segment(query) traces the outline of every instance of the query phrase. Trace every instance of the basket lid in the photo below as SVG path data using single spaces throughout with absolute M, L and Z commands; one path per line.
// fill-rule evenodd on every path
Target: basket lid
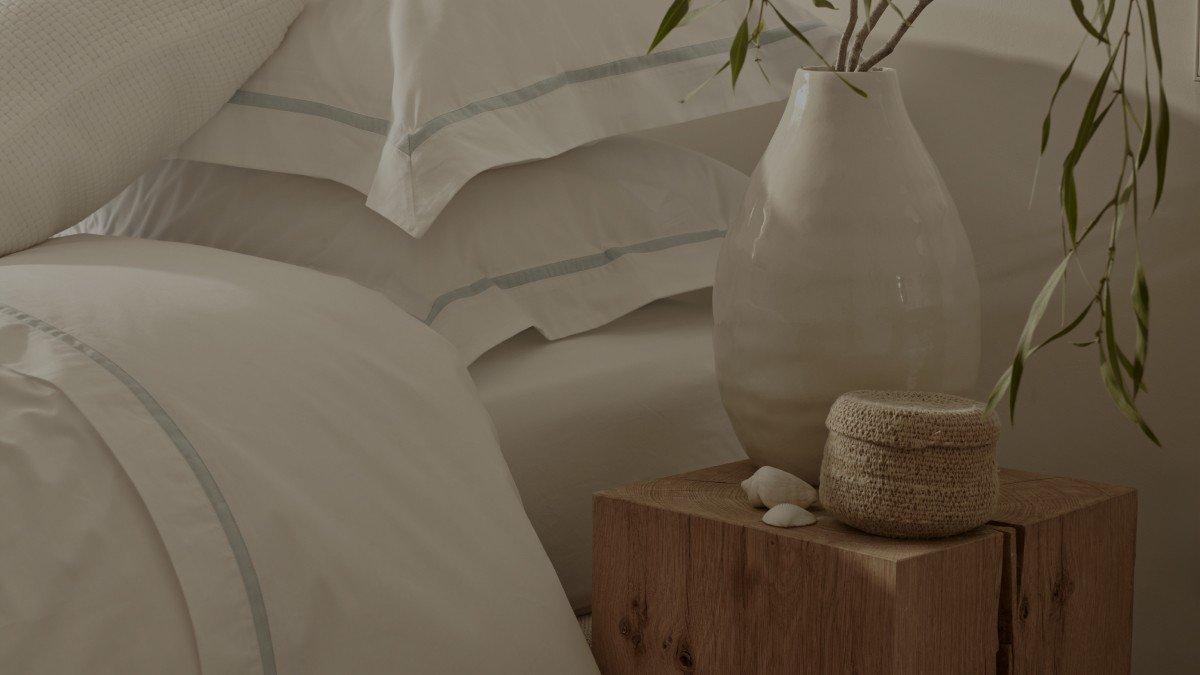
M 984 404 L 973 400 L 947 394 L 930 392 L 861 390 L 844 393 L 833 403 L 826 421 L 827 428 L 832 432 L 860 440 L 897 449 L 920 449 L 928 447 L 976 448 L 996 443 L 1000 428 L 999 418 L 994 411 L 984 413 Z

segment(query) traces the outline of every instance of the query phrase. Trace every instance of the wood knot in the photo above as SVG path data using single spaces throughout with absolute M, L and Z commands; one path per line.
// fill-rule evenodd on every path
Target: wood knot
M 618 628 L 620 636 L 629 641 L 633 648 L 635 653 L 641 653 L 643 650 L 643 633 L 640 627 L 635 628 L 628 617 L 622 617 L 618 624 Z
M 680 648 L 676 655 L 676 665 L 681 671 L 688 672 L 692 672 L 695 668 L 695 663 L 694 658 L 689 648 L 685 645 Z
M 1022 596 L 1019 607 L 1019 617 L 1022 622 L 1026 621 L 1028 619 L 1030 612 L 1030 605 L 1028 597 Z
M 1051 595 L 1054 602 L 1061 605 L 1065 605 L 1074 592 L 1074 584 L 1064 571 L 1055 582 L 1053 586 Z

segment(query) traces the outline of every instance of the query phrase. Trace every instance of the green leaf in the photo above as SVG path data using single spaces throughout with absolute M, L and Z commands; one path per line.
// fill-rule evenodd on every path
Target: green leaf
M 1065 83 L 1071 74 L 1081 51 L 1082 45 L 1076 52 L 1066 68 L 1060 76 L 1050 101 L 1049 107 L 1045 116 L 1042 127 L 1042 133 L 1040 149 L 1040 153 L 1044 154 L 1050 136 L 1052 113 L 1057 99 Z
M 1159 77 L 1159 100 L 1160 110 L 1155 150 L 1156 158 L 1156 193 L 1154 205 L 1155 210 L 1160 202 L 1164 187 L 1167 159 L 1167 151 L 1169 143 L 1170 119 L 1168 105 L 1162 81 L 1163 69 L 1161 43 L 1159 33 L 1155 0 L 1145 0 L 1145 4 L 1152 46 Z
M 901 22 L 911 28 L 911 24 L 903 13 L 898 6 L 894 4 L 893 0 L 885 0 L 888 4 L 894 11 L 900 19 Z
M 1120 49 L 1114 49 L 1092 91 L 1082 116 L 1074 145 L 1064 161 L 1062 180 L 1060 190 L 1060 196 L 1073 246 L 1076 242 L 1075 236 L 1078 224 L 1078 199 L 1074 177 L 1074 169 L 1094 135 L 1098 125 L 1105 118 L 1100 114 L 1100 104 L 1112 73 L 1115 61 Z
M 1152 114 L 1152 108 L 1149 95 L 1146 99 L 1145 121 L 1137 161 L 1137 167 L 1139 170 L 1144 163 L 1149 153 L 1154 126 L 1151 120 Z
M 1073 9 L 1080 24 L 1084 27 L 1086 31 L 1102 43 L 1108 43 L 1107 37 L 1103 34 L 1090 22 L 1086 16 L 1082 0 L 1070 0 Z
M 729 54 L 730 67 L 732 83 L 732 87 L 736 88 L 737 81 L 744 64 L 748 50 L 749 40 L 749 28 L 747 18 L 744 18 L 738 29 L 731 43 Z
M 730 66 L 730 63 L 727 59 L 712 75 L 684 96 L 680 103 L 687 103 L 692 97 L 698 93 L 714 79 Z
M 1060 191 L 1060 198 L 1067 223 L 1069 235 L 1073 246 L 1075 245 L 1078 220 L 1078 199 L 1074 174 L 1074 162 L 1064 166 Z
M 1143 49 L 1143 58 L 1145 111 L 1143 117 L 1142 137 L 1135 171 L 1141 169 L 1149 153 L 1154 126 L 1152 120 L 1153 113 L 1152 108 L 1152 99 L 1150 85 L 1150 70 L 1147 44 L 1149 40 L 1147 32 L 1145 17 L 1140 4 L 1137 4 L 1139 24 Z
M 1018 348 L 1009 373 L 1007 373 L 1009 394 L 1009 411 L 1010 419 L 1015 419 L 1015 408 L 1025 361 L 1031 356 L 1033 336 L 1058 285 L 1063 278 L 1072 255 L 1068 254 L 1053 271 L 1036 297 L 1032 305 L 1025 325 L 1018 341 Z M 999 398 L 996 394 L 1006 378 L 1001 377 L 988 401 Z
M 1159 117 L 1155 145 L 1156 183 L 1154 206 L 1155 211 L 1161 200 L 1164 191 L 1170 132 L 1170 122 L 1169 107 L 1163 86 L 1160 78 L 1159 95 Z
M 646 53 L 652 52 L 657 45 L 662 42 L 673 29 L 677 27 L 689 11 L 690 5 L 690 0 L 674 0 L 668 8 L 652 41 Z
M 1109 81 L 1112 75 L 1115 62 L 1120 50 L 1114 49 L 1099 77 L 1093 89 L 1085 108 L 1076 137 L 1076 143 L 1072 150 L 1077 162 L 1084 149 L 1090 141 L 1098 127 L 1098 122 L 1103 120 L 1103 116 L 1099 114 L 1101 102 Z
M 833 67 L 807 37 L 784 16 L 773 3 L 768 3 L 773 11 L 788 30 L 798 39 L 810 49 L 827 68 L 833 71 Z M 864 98 L 868 98 L 868 94 L 863 90 L 849 82 L 845 77 L 835 71 L 838 78 L 848 87 L 858 95 Z
M 813 0 L 813 4 L 815 7 L 836 10 L 837 8 L 828 0 Z
M 1135 315 L 1139 323 L 1149 325 L 1149 305 L 1150 301 L 1149 292 L 1144 270 L 1139 258 L 1135 263 L 1134 275 L 1135 281 L 1131 294 L 1132 304 Z
M 682 27 L 723 3 L 726 0 L 714 0 L 713 2 L 698 8 L 690 9 L 676 27 Z
M 1131 292 L 1131 303 L 1136 317 L 1137 331 L 1133 367 L 1130 374 L 1133 381 L 1134 397 L 1138 391 L 1145 391 L 1145 386 L 1143 381 L 1147 357 L 1149 337 L 1149 324 L 1150 296 L 1144 270 L 1139 256 L 1135 263 L 1134 282 Z
M 1161 444 L 1138 411 L 1134 402 L 1125 389 L 1121 374 L 1120 353 L 1113 330 L 1111 302 L 1111 294 L 1108 286 L 1105 286 L 1103 302 L 1101 308 L 1104 319 L 1103 341 L 1099 349 L 1101 360 L 1101 375 L 1113 401 L 1124 415 L 1138 426 L 1148 438 L 1161 447 Z
M 992 389 L 986 402 L 985 408 L 985 412 L 990 412 L 995 409 L 999 401 L 1007 392 L 1011 384 L 1012 374 L 1012 366 L 1010 366 L 1002 375 Z
M 1153 49 L 1158 70 L 1161 76 L 1162 70 L 1162 61 L 1161 46 L 1158 29 L 1158 25 L 1155 4 L 1154 0 L 1145 0 L 1148 21 L 1150 30 L 1152 47 Z
M 1024 363 L 1042 348 L 1067 335 L 1079 326 L 1096 305 L 1096 297 L 1092 299 L 1076 317 L 1053 335 L 1048 337 L 1027 353 L 1022 361 L 1021 370 L 1024 370 Z M 1008 391 L 1009 386 L 1013 381 L 1013 366 L 1008 366 L 1008 368 L 992 388 L 988 398 L 988 403 L 984 408 L 984 412 L 991 412 Z M 1077 347 L 1086 347 L 1097 343 L 1095 339 L 1085 342 L 1072 342 Z
M 1088 315 L 1092 307 L 1096 305 L 1097 301 L 1095 296 L 1074 319 L 1054 334 L 1044 340 L 1029 352 L 1030 356 L 1050 344 L 1066 336 L 1079 326 Z
M 1105 284 L 1103 291 L 1103 301 L 1101 307 L 1103 323 L 1103 334 L 1105 351 L 1108 356 L 1108 361 L 1113 370 L 1112 376 L 1122 396 L 1125 396 L 1124 385 L 1119 364 L 1119 348 L 1116 341 L 1112 314 L 1110 285 Z
M 1116 7 L 1116 0 L 1108 0 L 1107 5 L 1099 31 L 1101 33 L 1107 35 L 1108 29 L 1109 26 Z M 1103 7 L 1104 0 L 1101 0 L 1101 7 Z

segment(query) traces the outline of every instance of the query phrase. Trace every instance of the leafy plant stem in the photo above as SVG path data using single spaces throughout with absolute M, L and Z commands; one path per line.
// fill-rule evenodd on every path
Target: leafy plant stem
M 846 67 L 848 71 L 857 71 L 863 48 L 868 37 L 887 9 L 887 4 L 886 0 L 880 0 L 880 3 L 869 14 L 864 23 L 858 32 L 854 41 L 852 51 Z
M 926 7 L 931 4 L 932 0 L 920 0 L 893 35 L 883 47 L 859 66 L 856 70 L 863 71 L 868 71 L 893 52 L 899 42 Z

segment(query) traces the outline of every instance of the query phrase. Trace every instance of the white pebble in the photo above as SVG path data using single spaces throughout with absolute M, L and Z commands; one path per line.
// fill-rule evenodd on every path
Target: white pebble
M 790 503 L 781 503 L 769 509 L 764 515 L 762 519 L 764 523 L 777 527 L 797 527 L 810 525 L 818 521 L 816 516 L 805 509 Z
M 817 490 L 799 477 L 774 467 L 766 466 L 759 468 L 751 477 L 740 483 L 751 505 L 757 507 L 763 506 L 770 508 L 782 503 L 791 503 L 801 507 L 808 507 L 817 500 Z

